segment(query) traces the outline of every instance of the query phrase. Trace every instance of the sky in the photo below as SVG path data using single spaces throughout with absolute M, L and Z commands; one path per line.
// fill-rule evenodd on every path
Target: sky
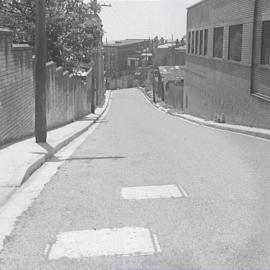
M 186 8 L 200 1 L 198 0 L 122 0 L 99 0 L 100 3 L 112 4 L 112 7 L 103 7 L 100 15 L 102 19 L 105 31 L 104 40 L 119 40 L 129 38 L 152 38 L 156 36 L 163 37 L 170 40 L 173 34 L 174 39 L 178 38 L 182 38 L 186 31 Z

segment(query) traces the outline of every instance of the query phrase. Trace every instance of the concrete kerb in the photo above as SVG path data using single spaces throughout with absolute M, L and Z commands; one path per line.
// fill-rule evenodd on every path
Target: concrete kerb
M 180 112 L 180 113 L 171 112 L 170 109 L 162 109 L 149 98 L 145 92 L 144 88 L 140 87 L 138 87 L 138 88 L 152 105 L 159 110 L 175 117 L 177 117 L 189 122 L 208 127 L 233 132 L 246 135 L 251 136 L 257 137 L 265 139 L 270 140 L 270 130 L 268 129 L 264 129 L 245 126 L 227 124 L 225 123 L 217 123 L 213 121 L 207 120 L 190 115 L 185 114 Z
M 103 107 L 103 108 L 102 112 L 89 123 L 89 125 L 82 129 L 77 132 L 71 136 L 65 139 L 60 143 L 50 150 L 42 157 L 37 160 L 33 163 L 27 168 L 24 169 L 24 171 L 21 176 L 22 182 L 21 180 L 21 185 L 26 182 L 28 178 L 50 158 L 61 149 L 67 145 L 76 138 L 78 137 L 89 129 L 93 124 L 97 122 L 104 113 L 108 107 L 109 101 L 111 97 L 112 92 L 110 90 L 106 101 Z
M 18 189 L 15 187 L 0 187 L 0 209 L 4 204 L 4 203 L 8 201 L 16 191 Z

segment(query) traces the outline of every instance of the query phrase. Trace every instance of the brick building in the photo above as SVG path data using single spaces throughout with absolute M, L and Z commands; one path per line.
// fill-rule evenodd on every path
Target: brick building
M 188 8 L 187 21 L 187 38 L 188 42 L 186 62 L 185 85 L 185 110 L 189 113 L 209 119 L 213 119 L 215 115 L 224 114 L 227 122 L 237 124 L 241 124 L 266 128 L 270 128 L 270 0 L 204 0 Z
M 140 56 L 144 49 L 148 47 L 149 43 L 149 40 L 137 39 L 125 39 L 127 40 L 118 41 L 111 43 L 104 44 L 104 66 L 106 73 L 107 77 L 119 77 L 120 73 L 124 71 L 135 69 L 140 63 Z

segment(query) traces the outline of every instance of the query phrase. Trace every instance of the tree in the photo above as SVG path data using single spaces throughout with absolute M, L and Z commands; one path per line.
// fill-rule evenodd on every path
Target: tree
M 155 50 L 157 48 L 159 44 L 159 40 L 158 36 L 155 36 L 153 40 L 153 45 Z
M 175 47 L 178 48 L 180 47 L 180 43 L 178 38 L 177 38 L 175 43 Z
M 162 36 L 160 39 L 160 44 L 163 45 L 165 44 L 165 40 Z
M 101 21 L 97 14 L 100 10 L 100 5 L 94 0 L 87 4 L 82 0 L 45 0 L 46 8 L 46 19 L 48 61 L 55 61 L 57 65 L 61 65 L 69 71 L 73 71 L 81 61 L 89 62 L 92 56 L 93 48 L 97 46 L 102 39 L 103 31 Z M 30 0 L 0 0 L 0 7 L 1 11 L 0 22 L 1 25 L 9 27 L 15 31 L 14 42 L 27 43 L 33 46 L 35 41 L 34 33 L 35 25 L 35 12 L 34 1 Z
M 181 40 L 180 42 L 180 46 L 185 46 L 186 44 L 186 35 L 184 35 Z

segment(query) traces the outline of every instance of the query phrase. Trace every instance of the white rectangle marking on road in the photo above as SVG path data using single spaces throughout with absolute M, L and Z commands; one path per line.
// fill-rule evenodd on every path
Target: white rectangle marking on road
M 161 248 L 156 234 L 153 234 L 154 244 L 155 242 L 156 251 L 159 253 L 161 253 Z
M 126 227 L 122 228 L 118 228 L 95 230 L 73 231 L 60 233 L 57 237 L 56 243 L 52 247 L 48 258 L 51 260 L 56 260 L 65 257 L 72 259 L 76 259 L 86 257 L 111 256 L 129 256 L 152 255 L 160 251 L 160 249 L 156 250 L 154 245 L 158 245 L 159 246 L 157 238 L 155 236 L 155 244 L 152 242 L 153 236 L 149 230 L 149 229 L 138 227 Z
M 188 197 L 188 194 L 187 193 L 184 189 L 180 184 L 178 184 L 178 188 L 179 188 L 184 197 Z
M 121 189 L 121 195 L 124 199 L 129 200 L 138 200 L 151 199 L 172 198 L 178 198 L 183 197 L 183 195 L 177 185 L 161 185 L 159 186 L 147 186 L 129 187 L 125 187 Z

